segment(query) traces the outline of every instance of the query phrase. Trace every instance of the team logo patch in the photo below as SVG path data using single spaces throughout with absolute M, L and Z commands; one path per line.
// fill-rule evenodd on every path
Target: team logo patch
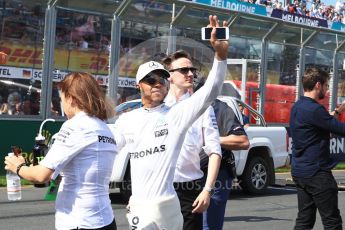
M 66 129 L 60 129 L 60 130 L 56 136 L 55 140 L 58 142 L 66 143 L 67 140 L 71 134 L 74 130 L 73 130 L 69 128 L 64 128 Z
M 149 64 L 149 67 L 152 68 L 158 68 L 159 66 L 153 61 L 152 60 Z
M 168 129 L 164 129 L 156 131 L 155 132 L 155 137 L 160 137 L 168 134 Z

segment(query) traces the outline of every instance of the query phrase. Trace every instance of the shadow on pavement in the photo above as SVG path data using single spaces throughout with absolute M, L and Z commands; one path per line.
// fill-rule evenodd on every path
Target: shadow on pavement
M 241 190 L 231 190 L 230 197 L 230 199 L 243 199 L 255 197 L 275 196 L 287 195 L 292 194 L 296 194 L 296 192 L 295 188 L 291 187 L 282 187 L 279 186 L 275 187 L 268 187 L 262 194 L 258 194 L 252 195 L 246 194 Z
M 30 214 L 30 213 L 14 215 L 6 216 L 2 216 L 1 215 L 0 220 L 3 219 L 16 219 L 20 218 L 35 217 L 53 216 L 54 216 L 55 212 L 56 211 L 51 211 L 53 212 L 47 212 L 37 213 L 37 212 Z
M 287 187 L 289 186 L 283 187 L 278 186 L 276 187 L 269 187 L 261 194 L 250 195 L 246 194 L 241 190 L 231 190 L 230 197 L 229 195 L 229 200 L 232 199 L 240 200 L 241 199 L 251 198 L 256 197 L 275 196 L 287 195 L 292 194 L 296 194 L 296 190 L 292 187 Z M 127 205 L 128 201 L 124 200 L 120 193 L 110 193 L 110 195 L 109 196 L 112 204 L 122 204 Z
M 42 199 L 34 199 L 30 200 L 25 197 L 23 198 L 21 199 L 23 200 L 13 201 L 7 201 L 9 200 L 4 201 L 0 201 L 0 204 L 8 204 L 23 203 L 32 203 L 43 202 L 41 201 L 46 202 L 53 202 L 53 203 L 56 201 L 48 201 L 44 200 L 44 196 Z
M 233 222 L 237 221 L 252 222 L 261 222 L 277 220 L 287 221 L 291 221 L 291 219 L 274 218 L 270 217 L 254 216 L 233 216 L 229 217 L 224 217 L 224 222 Z

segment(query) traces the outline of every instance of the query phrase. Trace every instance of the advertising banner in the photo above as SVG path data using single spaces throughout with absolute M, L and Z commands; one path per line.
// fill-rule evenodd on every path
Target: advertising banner
M 292 22 L 297 24 L 315 27 L 323 27 L 328 28 L 328 24 L 327 20 L 322 19 L 318 18 L 303 16 L 304 15 L 293 14 L 282 10 L 274 9 L 271 14 L 271 17 L 282 19 L 283 21 Z
M 42 70 L 40 69 L 34 69 L 24 68 L 5 66 L 1 66 L 0 69 L 0 80 L 17 79 L 37 80 L 40 81 L 42 80 Z M 118 86 L 120 87 L 135 88 L 136 84 L 135 78 L 121 77 L 119 77 L 118 82 Z M 69 73 L 63 71 L 55 70 L 53 74 L 53 80 L 54 82 L 58 82 L 64 79 L 64 77 Z M 109 79 L 108 75 L 93 75 L 97 81 L 100 85 L 108 85 Z
M 227 9 L 234 11 L 271 17 L 282 19 L 283 21 L 292 22 L 297 24 L 309 26 L 314 27 L 320 27 L 327 28 L 340 31 L 345 31 L 345 24 L 338 22 L 333 23 L 324 19 L 312 17 L 305 16 L 298 14 L 293 14 L 286 11 L 275 9 L 261 5 L 253 4 L 248 2 L 244 2 L 236 0 L 192 0 L 191 2 L 197 3 L 214 7 L 222 8 Z
M 60 70 L 77 71 L 81 71 L 99 75 L 107 75 L 109 70 L 109 54 L 99 53 L 95 49 L 84 50 L 76 48 L 69 50 L 62 47 L 57 47 L 55 50 L 54 63 L 54 67 Z M 4 52 L 8 55 L 6 66 L 38 69 L 42 69 L 42 61 L 43 57 L 42 52 L 42 47 L 38 46 L 9 42 L 4 42 L 0 44 L 0 50 Z M 121 57 L 118 64 L 120 76 L 135 77 L 138 67 L 142 62 L 142 60 L 131 56 L 130 54 Z
M 330 151 L 332 159 L 337 162 L 345 161 L 345 137 L 337 136 L 333 136 L 330 141 Z
M 345 32 L 345 24 L 343 24 L 339 22 L 333 22 L 331 26 L 331 29 L 337 30 Z
M 241 12 L 266 16 L 267 15 L 265 6 L 258 5 L 240 1 L 234 0 L 193 0 L 193 2 L 194 2 L 206 5 L 217 7 L 231 10 Z

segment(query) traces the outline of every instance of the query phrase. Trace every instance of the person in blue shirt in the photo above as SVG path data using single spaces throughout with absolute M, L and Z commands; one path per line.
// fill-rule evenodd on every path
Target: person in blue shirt
M 336 182 L 332 174 L 331 169 L 337 164 L 330 157 L 330 133 L 345 136 L 345 124 L 337 120 L 339 114 L 345 111 L 345 103 L 343 103 L 336 109 L 330 113 L 317 101 L 324 98 L 329 88 L 329 74 L 322 70 L 316 68 L 312 68 L 305 71 L 302 81 L 304 93 L 292 108 L 290 118 L 290 127 L 293 144 L 292 149 L 292 168 L 291 173 L 297 189 L 298 209 L 298 213 L 294 229 L 296 230 L 305 229 L 312 229 L 315 223 L 316 213 L 317 209 L 320 214 L 324 229 L 342 229 L 342 220 L 338 206 L 338 191 Z

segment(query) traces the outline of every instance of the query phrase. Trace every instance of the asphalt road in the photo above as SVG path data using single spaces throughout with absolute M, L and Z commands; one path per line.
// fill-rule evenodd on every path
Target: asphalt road
M 237 229 L 245 230 L 250 229 L 261 230 L 286 230 L 293 229 L 295 219 L 297 212 L 296 192 L 294 187 L 270 187 L 264 195 L 258 196 L 248 196 L 236 190 L 232 193 L 227 205 L 225 216 L 224 230 Z M 54 201 L 47 201 L 43 200 L 45 189 L 30 187 L 23 188 L 22 201 L 12 202 L 7 201 L 6 188 L 0 188 L 0 230 L 45 230 L 54 229 Z M 121 199 L 118 193 L 112 193 L 110 196 L 112 201 L 112 205 L 119 230 L 125 230 L 129 229 L 125 217 L 125 204 Z M 339 191 L 339 207 L 344 221 L 345 219 L 345 191 Z M 314 229 L 323 230 L 319 215 Z

